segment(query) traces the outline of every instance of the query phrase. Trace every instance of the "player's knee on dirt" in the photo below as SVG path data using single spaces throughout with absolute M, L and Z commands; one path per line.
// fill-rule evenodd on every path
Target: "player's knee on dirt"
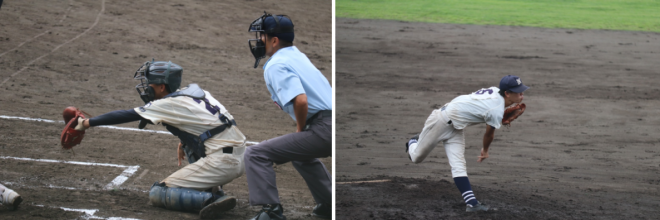
M 184 188 L 168 187 L 163 183 L 155 182 L 149 193 L 149 198 L 153 206 L 162 207 L 170 210 L 194 212 L 197 212 L 201 210 L 206 206 L 214 202 L 225 195 L 222 193 L 214 193 L 195 190 L 194 189 Z

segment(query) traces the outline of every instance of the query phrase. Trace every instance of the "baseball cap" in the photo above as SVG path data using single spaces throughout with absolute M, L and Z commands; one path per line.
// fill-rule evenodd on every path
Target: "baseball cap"
M 509 91 L 517 93 L 519 93 L 523 92 L 529 88 L 529 87 L 524 85 L 519 77 L 514 75 L 507 75 L 502 78 L 499 85 L 499 89 L 505 91 Z
M 274 15 L 265 18 L 263 22 L 263 29 L 269 35 L 278 37 L 279 39 L 284 41 L 293 42 L 295 35 L 293 31 L 294 26 L 292 22 L 288 17 L 280 15 Z M 279 20 L 279 29 L 276 20 L 273 16 L 277 16 Z

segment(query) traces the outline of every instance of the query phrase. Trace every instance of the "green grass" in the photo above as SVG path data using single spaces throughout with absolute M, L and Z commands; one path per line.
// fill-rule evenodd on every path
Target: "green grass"
M 660 32 L 660 0 L 397 0 L 336 0 L 336 16 L 350 18 L 398 20 L 417 22 L 502 25 L 543 27 L 552 28 L 601 29 L 645 31 Z

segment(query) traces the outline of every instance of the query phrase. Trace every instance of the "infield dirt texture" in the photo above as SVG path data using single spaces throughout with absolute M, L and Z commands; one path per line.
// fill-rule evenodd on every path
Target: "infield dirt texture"
M 336 208 L 338 219 L 656 219 L 660 212 L 660 151 L 658 147 L 660 127 L 660 77 L 660 34 L 644 32 L 531 28 L 524 27 L 439 24 L 338 18 L 336 30 L 337 135 L 336 139 L 337 187 Z M 530 89 L 525 92 L 526 112 L 507 128 L 497 129 L 489 151 L 490 157 L 482 163 L 477 163 L 485 130 L 485 124 L 466 128 L 466 154 L 468 172 L 476 197 L 498 211 L 478 214 L 465 213 L 465 205 L 452 179 L 444 148 L 440 144 L 421 164 L 413 164 L 405 154 L 404 143 L 423 128 L 424 122 L 432 111 L 459 95 L 470 93 L 482 88 L 498 85 L 501 78 L 509 74 L 518 75 Z
M 141 132 L 96 127 L 88 130 L 81 146 L 75 147 L 75 154 L 60 149 L 59 139 L 64 123 L 23 120 L 27 117 L 61 121 L 63 108 L 74 105 L 93 115 L 141 106 L 142 102 L 134 88 L 138 81 L 132 78 L 135 71 L 147 60 L 169 60 L 184 67 L 183 84 L 196 83 L 209 92 L 228 109 L 249 141 L 258 142 L 296 131 L 295 122 L 271 101 L 265 85 L 262 68 L 252 69 L 254 60 L 247 46 L 247 40 L 255 37 L 247 32 L 249 23 L 266 12 L 289 15 L 296 26 L 295 45 L 308 56 L 327 78 L 331 81 L 332 43 L 332 5 L 330 1 L 196 1 L 190 0 L 166 1 L 63 0 L 59 1 L 24 0 L 20 1 L 5 1 L 0 11 L 0 159 L 0 182 L 20 193 L 25 200 L 16 212 L 0 205 L 0 219 L 69 219 L 97 217 L 102 218 L 116 217 L 142 219 L 197 219 L 197 213 L 177 212 L 151 206 L 148 200 L 148 191 L 153 183 L 161 180 L 177 170 L 176 147 L 179 139 L 169 134 Z M 276 167 L 279 192 L 288 219 L 309 219 L 315 203 L 304 181 L 289 163 Z M 224 186 L 227 194 L 237 197 L 238 205 L 223 219 L 250 219 L 261 207 L 249 207 L 246 175 Z M 97 166 L 15 159 L 16 158 L 42 159 L 110 164 L 140 167 L 132 173 L 125 167 Z M 110 185 L 123 172 L 128 178 L 118 186 Z M 332 171 L 332 158 L 323 158 L 326 167 Z M 147 129 L 165 131 L 162 126 L 148 125 Z M 136 129 L 137 122 L 118 126 Z

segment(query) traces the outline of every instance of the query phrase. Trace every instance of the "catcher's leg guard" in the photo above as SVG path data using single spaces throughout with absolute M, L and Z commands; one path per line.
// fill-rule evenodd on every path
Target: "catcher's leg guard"
M 149 196 L 152 205 L 172 210 L 193 212 L 197 212 L 201 210 L 200 217 L 205 218 L 217 218 L 223 212 L 232 209 L 236 204 L 236 200 L 234 197 L 226 196 L 220 190 L 219 193 L 214 193 L 185 188 L 174 188 L 168 187 L 163 183 L 155 182 L 150 191 Z

